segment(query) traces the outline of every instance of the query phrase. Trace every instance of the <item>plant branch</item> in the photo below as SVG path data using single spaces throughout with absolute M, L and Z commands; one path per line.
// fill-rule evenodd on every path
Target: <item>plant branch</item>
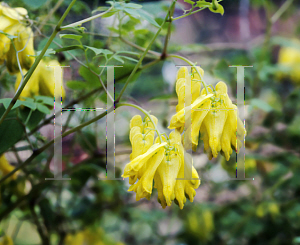
M 101 13 L 90 17 L 74 23 L 70 24 L 66 26 L 61 27 L 61 30 L 63 30 L 78 26 L 82 25 L 84 23 L 91 21 L 100 17 L 109 12 L 113 9 L 113 6 L 112 6 L 106 11 Z
M 169 17 L 170 12 L 169 12 L 168 13 L 165 18 L 163 22 L 158 30 L 150 42 L 148 46 L 145 50 L 141 57 L 140 57 L 139 61 L 136 65 L 128 78 L 125 83 L 125 84 L 122 89 L 118 97 L 115 102 L 116 103 L 118 103 L 119 102 L 129 83 L 136 72 L 137 70 L 140 66 L 141 65 L 144 58 L 150 49 L 150 48 L 154 42 L 161 31 L 163 26 L 166 22 Z M 177 0 L 173 0 L 173 1 L 169 9 L 169 11 L 175 6 Z
M 284 3 L 271 18 L 271 21 L 273 25 L 281 16 L 289 7 L 293 2 L 293 0 L 288 0 L 284 2 Z

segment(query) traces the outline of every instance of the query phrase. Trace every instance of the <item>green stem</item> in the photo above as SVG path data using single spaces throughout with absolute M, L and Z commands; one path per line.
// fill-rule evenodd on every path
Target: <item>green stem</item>
M 271 18 L 271 22 L 274 24 L 281 16 L 289 7 L 293 2 L 293 0 L 287 0 L 277 11 Z
M 61 27 L 61 30 L 63 30 L 78 26 L 79 26 L 84 23 L 91 21 L 100 17 L 109 12 L 113 9 L 113 6 L 111 7 L 106 11 L 104 12 L 90 17 L 74 23 L 70 24 L 66 26 Z
M 157 32 L 152 39 L 149 44 L 147 48 L 146 48 L 139 61 L 134 68 L 130 75 L 126 81 L 124 86 L 121 91 L 117 99 L 116 98 L 116 103 L 118 103 L 119 102 L 129 83 L 136 72 L 137 70 L 140 66 L 141 65 L 144 58 L 148 52 L 150 48 L 156 39 L 160 32 L 161 32 L 162 28 L 167 20 L 169 16 L 170 12 L 170 11 L 175 5 L 177 1 L 178 0 L 173 0 L 173 1 L 169 9 L 169 11 L 160 27 Z
M 169 21 L 167 34 L 165 38 L 165 41 L 163 50 L 162 54 L 162 58 L 166 57 L 167 51 L 167 49 L 171 33 L 172 19 L 174 12 L 175 8 L 175 4 L 169 11 Z
M 190 65 L 190 66 L 195 67 L 195 64 L 191 61 L 186 58 L 179 55 L 171 54 L 172 55 L 168 55 L 168 57 L 171 57 L 180 59 L 184 61 Z M 195 68 L 196 71 L 201 79 L 201 81 L 206 91 L 207 96 L 209 93 L 207 87 L 208 87 L 206 83 L 205 83 L 203 78 L 199 71 L 197 71 L 199 70 Z
M 202 7 L 204 8 L 199 8 L 198 10 L 191 12 L 190 12 L 187 14 L 185 14 L 176 18 L 173 19 L 173 21 L 186 17 L 201 11 L 209 7 Z M 217 0 L 217 3 L 222 1 L 223 0 L 219 0 L 218 2 Z
M 154 122 L 152 118 L 148 112 L 142 108 L 136 105 L 128 103 L 118 103 L 117 105 L 118 107 L 123 106 L 128 106 L 133 107 L 139 110 L 145 114 L 150 120 L 154 126 L 155 128 L 155 130 L 160 140 L 160 143 L 164 142 L 162 140 L 161 134 L 162 135 L 159 131 L 156 124 Z
M 76 0 L 72 0 L 68 7 L 61 18 L 56 26 L 56 27 L 53 32 L 46 44 L 40 54 L 36 59 L 34 63 L 30 68 L 23 82 L 22 82 L 13 98 L 5 112 L 3 114 L 0 120 L 0 126 L 16 102 L 20 95 L 30 78 L 33 73 L 49 47 L 56 35 L 61 29 L 60 27 L 63 21 L 66 17 L 73 5 L 75 4 Z

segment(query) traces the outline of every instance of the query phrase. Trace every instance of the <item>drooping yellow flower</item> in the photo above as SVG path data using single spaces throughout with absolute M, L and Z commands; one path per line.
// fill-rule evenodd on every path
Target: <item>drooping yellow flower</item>
M 199 138 L 199 131 L 201 134 L 201 139 L 204 143 L 204 149 L 210 159 L 217 156 L 220 151 L 228 161 L 233 149 L 239 151 L 242 143 L 239 141 L 243 139 L 245 130 L 243 124 L 237 115 L 237 108 L 231 101 L 227 93 L 227 85 L 223 82 L 219 82 L 216 86 L 214 92 L 209 86 L 207 89 L 203 89 L 197 98 L 192 98 L 191 113 L 191 128 L 186 128 L 186 130 L 191 130 L 191 134 L 193 149 L 195 151 L 197 147 Z M 177 93 L 179 103 L 176 109 L 177 113 L 171 118 L 169 129 L 178 128 L 182 133 L 185 123 L 185 110 L 189 108 L 184 107 L 184 95 Z M 177 78 L 184 76 L 181 74 L 187 74 L 187 70 L 181 69 L 178 73 Z M 176 88 L 181 85 L 180 84 L 177 79 Z M 181 108 L 179 112 L 177 108 Z
M 184 175 L 184 151 L 181 142 L 181 136 L 178 130 L 171 132 L 168 139 L 162 135 L 163 142 L 157 137 L 154 145 L 152 138 L 148 142 L 147 140 L 137 136 L 141 134 L 142 130 L 141 128 L 142 120 L 140 116 L 134 116 L 130 123 L 130 139 L 133 148 L 133 152 L 131 155 L 131 162 L 125 166 L 123 177 L 130 177 L 129 182 L 132 186 L 128 190 L 136 192 L 136 201 L 146 197 L 149 200 L 152 193 L 153 185 L 154 180 L 154 188 L 157 188 L 158 192 L 158 200 L 164 208 L 171 205 L 173 201 L 180 206 L 181 210 L 186 200 L 185 194 L 189 195 L 189 200 L 193 201 L 195 193 L 194 189 L 200 185 L 200 181 L 196 180 L 177 180 L 177 178 L 184 178 L 183 173 Z M 199 178 L 195 169 L 193 167 L 193 178 Z M 153 131 L 149 131 L 147 133 L 149 134 Z M 138 147 L 138 150 L 137 150 L 133 147 Z
M 189 74 L 187 67 L 182 67 L 177 71 L 176 84 L 176 92 L 178 99 L 178 104 L 176 107 L 176 113 L 171 119 L 169 129 L 176 129 L 174 128 L 180 129 L 180 132 L 182 132 L 184 127 L 185 115 L 185 85 L 189 75 L 191 78 L 191 104 L 192 102 L 191 109 L 191 115 L 193 116 L 194 111 L 193 110 L 197 108 L 207 101 L 208 98 L 213 95 L 209 95 L 207 98 L 204 94 L 201 98 L 200 96 L 201 84 L 202 79 L 199 75 L 195 70 L 195 68 L 192 68 L 192 74 Z M 203 78 L 204 72 L 200 67 L 196 67 Z
M 59 62 L 55 60 L 46 61 L 42 60 L 41 60 L 23 90 L 20 96 L 21 97 L 32 97 L 35 95 L 42 95 L 52 97 L 54 97 L 54 87 L 55 83 L 54 70 L 54 66 L 60 66 Z M 15 86 L 15 87 L 16 92 L 20 84 L 22 78 L 21 73 L 18 73 L 17 76 Z M 64 86 L 62 86 L 62 98 L 64 101 L 65 95 L 65 93 Z M 28 71 L 24 70 L 23 70 L 23 74 L 24 74 Z
M 12 238 L 6 235 L 0 238 L 0 245 L 13 245 L 14 244 Z
M 201 78 L 194 68 L 192 68 L 192 74 L 189 74 L 187 67 L 181 67 L 178 71 L 176 79 L 176 93 L 178 97 L 178 104 L 176 107 L 176 112 L 180 112 L 179 111 L 184 108 L 185 100 L 185 87 L 186 81 L 190 75 L 191 79 L 191 87 L 192 103 L 198 98 L 200 93 L 201 87 Z M 196 67 L 203 78 L 204 73 L 203 69 L 199 67 Z
M 0 157 L 0 175 L 4 176 L 8 174 L 9 173 L 14 170 L 14 167 L 11 165 L 9 163 L 6 158 L 4 154 L 3 153 Z M 17 177 L 17 173 L 15 173 L 9 178 L 12 179 L 16 179 Z
M 31 28 L 25 25 L 27 25 L 25 22 L 25 17 L 27 14 L 27 10 L 23 8 L 11 8 L 3 3 L 0 3 L 0 30 L 10 35 L 15 36 L 12 41 L 4 34 L 0 34 L 0 64 L 6 59 L 6 64 L 8 71 L 12 74 L 17 73 L 19 70 L 17 59 L 16 51 L 18 51 L 18 57 L 21 68 L 28 69 L 30 68 L 34 61 L 34 57 L 31 56 L 35 54 L 33 46 L 33 33 Z
M 217 156 L 220 151 L 224 154 L 227 161 L 228 161 L 232 152 L 232 148 L 239 152 L 240 147 L 242 146 L 241 141 L 246 133 L 244 126 L 242 122 L 237 115 L 237 108 L 231 101 L 227 93 L 227 85 L 223 82 L 219 82 L 215 88 L 216 92 L 215 101 L 211 105 L 210 109 L 205 117 L 203 121 L 203 126 L 200 127 L 201 138 L 204 142 L 204 148 L 208 154 L 210 159 Z

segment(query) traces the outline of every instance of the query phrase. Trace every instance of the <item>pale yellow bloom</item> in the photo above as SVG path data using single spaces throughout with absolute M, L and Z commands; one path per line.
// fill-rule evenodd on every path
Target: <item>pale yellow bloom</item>
M 54 66 L 60 66 L 59 62 L 55 60 L 46 61 L 42 60 L 41 60 L 37 67 L 30 78 L 23 90 L 20 96 L 23 97 L 32 97 L 35 95 L 42 95 L 52 97 L 54 97 L 54 87 L 55 83 L 54 70 Z M 16 92 L 20 84 L 22 76 L 19 72 L 17 75 L 15 86 L 15 88 Z M 64 101 L 65 95 L 65 93 L 64 86 L 62 86 L 62 98 Z M 23 70 L 23 74 L 24 74 L 28 71 L 24 70 Z
M 34 61 L 34 57 L 31 56 L 35 54 L 33 46 L 33 33 L 31 28 L 26 26 L 24 19 L 27 14 L 27 10 L 23 8 L 11 8 L 3 3 L 0 3 L 0 30 L 15 37 L 12 44 L 10 39 L 4 34 L 0 34 L 0 64 L 6 59 L 6 65 L 9 72 L 13 74 L 19 71 L 19 67 L 17 61 L 16 50 L 21 52 L 18 53 L 19 62 L 22 69 L 29 69 Z
M 8 174 L 9 173 L 14 170 L 14 167 L 11 165 L 9 163 L 6 158 L 4 154 L 3 153 L 0 157 L 0 175 L 4 176 Z M 12 179 L 16 179 L 17 177 L 17 173 L 15 173 L 9 178 Z
M 134 116 L 130 123 L 130 140 L 133 146 L 133 152 L 131 155 L 131 162 L 125 166 L 123 177 L 130 177 L 129 182 L 132 186 L 128 190 L 136 192 L 136 201 L 146 197 L 149 200 L 152 193 L 153 185 L 154 180 L 154 188 L 157 188 L 158 192 L 158 200 L 164 208 L 171 205 L 173 201 L 180 206 L 181 210 L 186 200 L 186 194 L 192 202 L 195 194 L 195 190 L 200 184 L 200 180 L 177 180 L 177 178 L 184 178 L 183 173 L 184 167 L 184 151 L 181 142 L 181 136 L 178 130 L 171 132 L 168 139 L 162 135 L 162 143 L 157 136 L 154 145 L 152 141 L 141 138 L 142 126 L 142 120 L 140 116 Z M 195 169 L 193 167 L 193 178 L 199 178 Z M 138 147 L 139 150 L 134 149 L 134 147 Z M 143 152 L 147 149 L 145 153 Z
M 237 115 L 237 108 L 231 101 L 227 93 L 227 85 L 223 82 L 219 82 L 216 86 L 214 91 L 209 87 L 207 89 L 203 89 L 199 95 L 198 92 L 198 88 L 192 93 L 196 93 L 198 97 L 192 97 L 191 114 L 191 137 L 193 150 L 195 151 L 197 147 L 199 138 L 199 131 L 201 134 L 201 139 L 204 143 L 204 149 L 210 159 L 217 156 L 220 151 L 228 161 L 233 149 L 238 151 L 242 145 L 241 140 L 243 139 L 245 131 L 243 124 Z M 187 69 L 181 68 L 178 72 L 176 86 L 176 90 L 178 97 L 178 105 L 176 108 L 177 113 L 171 118 L 169 129 L 177 129 L 181 132 L 183 131 L 185 122 L 185 112 L 188 108 L 184 107 L 184 93 L 178 93 L 177 91 L 181 87 L 183 82 L 182 77 L 187 76 Z M 190 131 L 190 128 L 185 129 Z
M 283 72 L 278 74 L 279 77 L 288 77 L 295 83 L 296 83 L 300 84 L 300 42 L 297 40 L 293 40 L 294 43 L 299 46 L 298 48 L 294 47 L 282 47 L 279 52 L 278 60 L 278 64 L 283 66 L 287 68 L 288 70 L 287 72 L 283 73 Z

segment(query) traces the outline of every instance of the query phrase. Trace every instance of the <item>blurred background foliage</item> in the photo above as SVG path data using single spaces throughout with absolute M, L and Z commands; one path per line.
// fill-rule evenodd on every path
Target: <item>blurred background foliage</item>
M 214 85 L 221 80 L 228 84 L 231 99 L 236 103 L 236 69 L 227 67 L 233 65 L 246 65 L 254 67 L 245 69 L 246 145 L 246 157 L 245 162 L 246 176 L 255 180 L 233 181 L 228 179 L 235 176 L 235 152 L 228 163 L 222 157 L 209 161 L 200 146 L 193 156 L 195 166 L 201 178 L 201 184 L 197 191 L 194 203 L 187 203 L 183 210 L 174 205 L 163 210 L 156 200 L 157 193 L 153 193 L 151 200 L 135 201 L 135 194 L 127 192 L 129 185 L 127 181 L 108 180 L 104 181 L 97 179 L 105 176 L 106 167 L 105 152 L 105 118 L 63 139 L 63 150 L 64 176 L 73 179 L 69 181 L 42 181 L 46 177 L 52 177 L 51 168 L 53 149 L 48 149 L 38 156 L 23 171 L 19 171 L 17 178 L 1 186 L 1 205 L 0 212 L 2 244 L 10 244 L 5 236 L 11 237 L 15 244 L 163 244 L 171 245 L 210 244 L 287 244 L 300 244 L 300 40 L 300 1 L 282 0 L 245 0 L 233 1 L 223 0 L 222 4 L 225 10 L 224 15 L 211 13 L 208 9 L 172 22 L 172 33 L 167 53 L 177 53 L 195 62 L 203 68 L 205 81 Z M 109 63 L 124 66 L 115 70 L 115 88 L 117 97 L 141 52 L 135 45 L 145 48 L 156 31 L 155 22 L 161 24 L 171 1 L 138 1 L 134 2 L 143 5 L 142 9 L 153 15 L 152 23 L 128 15 L 120 24 L 115 15 L 85 23 L 86 30 L 81 40 L 82 44 L 109 52 L 125 51 L 130 59 L 118 56 Z M 167 59 L 138 72 L 126 90 L 124 98 L 145 108 L 158 117 L 160 130 L 168 133 L 168 123 L 175 110 L 177 100 L 174 86 L 177 69 L 174 65 L 183 65 L 182 61 L 175 59 Z M 74 58 L 86 63 L 83 51 L 77 49 L 53 55 L 64 65 L 71 66 L 64 71 L 64 80 L 67 93 L 64 105 L 100 87 L 99 81 L 91 71 L 100 72 L 99 66 L 106 64 L 103 56 L 96 56 L 92 49 L 86 53 L 90 70 L 80 65 Z M 42 50 L 55 25 L 71 1 L 35 0 L 9 0 L 8 4 L 13 7 L 24 7 L 28 9 L 35 37 L 35 47 L 37 51 Z M 116 176 L 120 176 L 125 164 L 129 162 L 130 146 L 128 134 L 130 118 L 138 112 L 131 108 L 116 110 Z M 23 135 L 18 134 L 0 145 L 1 154 L 5 151 L 10 164 L 15 166 L 28 158 L 31 152 Z M 104 1 L 82 0 L 76 2 L 64 23 L 70 23 L 89 16 L 98 6 L 107 6 Z M 0 66 L 0 98 L 11 98 L 14 93 L 14 77 L 5 72 L 5 67 Z M 105 107 L 106 94 L 100 89 L 73 106 L 78 108 Z M 30 136 L 34 149 L 53 138 L 53 120 L 50 124 L 39 129 Z M 66 112 L 64 119 L 69 129 L 94 117 L 98 112 Z M 150 49 L 155 53 L 149 53 L 142 64 L 146 65 L 162 52 L 168 27 L 167 23 Z M 45 121 L 52 114 L 34 110 L 27 126 L 29 131 Z M 57 44 L 65 47 L 79 44 L 74 40 L 56 37 L 49 48 L 58 49 Z M 173 17 L 179 17 L 190 5 L 183 1 L 178 1 Z M 30 108 L 22 108 L 20 118 L 27 118 Z M 16 132 L 22 132 L 22 124 L 11 125 Z M 47 105 L 46 98 L 40 98 L 39 103 Z M 1 131 L 1 139 L 10 136 Z M 106 71 L 101 78 L 106 82 Z

